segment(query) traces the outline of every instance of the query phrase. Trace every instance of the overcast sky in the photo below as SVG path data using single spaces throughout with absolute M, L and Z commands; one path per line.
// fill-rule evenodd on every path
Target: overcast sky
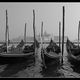
M 59 2 L 61 3 L 51 2 L 46 2 L 42 3 L 40 2 L 34 3 L 36 2 L 31 3 L 27 2 L 23 3 L 25 2 L 20 3 L 16 2 L 8 3 L 9 2 L 5 3 L 1 3 L 0 1 L 0 40 L 4 40 L 5 36 L 6 19 L 6 14 L 5 10 L 7 9 L 8 13 L 8 23 L 9 27 L 10 39 L 15 38 L 19 36 L 23 36 L 24 32 L 25 22 L 27 23 L 27 36 L 32 36 L 33 34 L 33 9 L 35 9 L 36 25 L 37 34 L 39 34 L 40 33 L 41 25 L 42 20 L 43 22 L 44 31 L 46 31 L 51 34 L 56 35 L 58 35 L 59 26 L 59 22 L 60 20 L 62 25 L 62 7 L 64 4 L 65 8 L 65 35 L 67 35 L 71 41 L 72 40 L 77 39 L 78 27 L 79 22 L 80 18 L 80 3 L 63 3 Z

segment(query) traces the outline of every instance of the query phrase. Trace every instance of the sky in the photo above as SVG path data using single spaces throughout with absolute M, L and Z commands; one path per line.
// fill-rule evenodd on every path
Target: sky
M 29 36 L 33 36 L 33 8 L 35 11 L 35 22 L 36 30 L 36 34 L 39 34 L 41 30 L 41 23 L 43 20 L 43 30 L 50 34 L 53 34 L 51 35 L 55 36 L 59 35 L 59 22 L 61 22 L 61 34 L 62 32 L 62 6 L 65 6 L 65 36 L 68 36 L 70 40 L 74 40 L 77 39 L 78 31 L 79 22 L 80 18 L 80 3 L 73 3 L 69 2 L 71 3 L 55 2 L 11 2 L 13 3 L 9 2 L 10 3 L 6 2 L 0 2 L 0 40 L 5 40 L 5 36 L 6 20 L 6 8 L 8 12 L 8 21 L 9 31 L 10 39 L 11 39 L 15 38 L 19 36 L 23 36 L 24 35 L 24 31 L 25 23 L 27 23 L 27 27 L 26 25 L 27 30 L 25 31 L 27 31 L 26 35 Z

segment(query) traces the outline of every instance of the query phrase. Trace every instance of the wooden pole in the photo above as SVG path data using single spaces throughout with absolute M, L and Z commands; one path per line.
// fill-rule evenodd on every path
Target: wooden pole
M 35 54 L 34 52 L 35 58 L 35 66 L 36 64 L 36 47 L 35 36 L 35 10 L 33 8 L 33 27 L 34 39 L 34 44 Z
M 62 35 L 62 59 L 61 62 L 63 66 L 63 59 L 64 47 L 64 33 L 65 21 L 65 7 L 63 5 L 63 22 Z
M 43 23 L 42 21 L 41 28 L 41 36 L 43 42 Z
M 43 21 L 41 24 L 41 48 L 42 60 L 43 66 L 46 68 L 44 56 L 43 49 L 43 38 L 44 40 L 43 35 Z
M 59 22 L 59 46 L 60 48 L 61 38 L 61 22 Z
M 6 9 L 6 30 L 5 35 L 5 39 L 7 50 L 8 52 L 8 34 L 9 36 L 8 31 L 8 14 Z
M 79 36 L 80 32 L 79 34 L 80 28 L 80 22 L 79 20 L 78 32 L 78 48 L 79 46 Z
M 24 34 L 24 41 L 26 45 L 26 24 L 25 22 Z
M 6 26 L 5 37 L 5 42 L 7 42 L 7 9 L 6 11 Z
M 8 29 L 8 46 L 10 44 L 9 35 L 9 26 Z

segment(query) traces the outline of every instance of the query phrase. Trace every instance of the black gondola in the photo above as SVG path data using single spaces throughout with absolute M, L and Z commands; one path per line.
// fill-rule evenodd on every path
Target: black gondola
M 50 67 L 49 66 L 54 64 L 55 65 L 59 65 L 60 61 L 60 51 L 61 53 L 60 48 L 55 42 L 53 42 L 52 38 L 49 44 L 46 48 L 47 49 L 43 49 L 43 54 L 40 54 L 45 56 L 42 56 L 42 60 L 43 60 L 46 67 Z
M 66 49 L 68 53 L 67 57 L 69 62 L 73 65 L 75 66 L 79 66 L 80 64 L 80 47 L 71 42 L 67 37 L 66 48 Z
M 31 46 L 27 45 L 28 46 L 25 46 L 23 51 L 24 53 L 33 52 L 35 51 L 35 46 L 34 42 Z M 36 43 L 36 47 L 39 48 L 39 42 L 36 40 L 35 39 Z
M 15 62 L 22 60 L 27 60 L 32 58 L 33 60 L 35 56 L 34 55 L 34 41 L 33 44 L 30 46 L 28 46 L 28 45 L 24 47 L 24 49 L 21 48 L 25 45 L 23 45 L 24 43 L 22 40 L 17 46 L 16 48 L 11 49 L 7 52 L 5 51 L 0 53 L 0 62 L 3 63 L 7 63 L 5 62 L 9 63 L 10 61 L 10 63 Z M 39 47 L 39 43 L 36 39 L 36 45 L 38 49 Z

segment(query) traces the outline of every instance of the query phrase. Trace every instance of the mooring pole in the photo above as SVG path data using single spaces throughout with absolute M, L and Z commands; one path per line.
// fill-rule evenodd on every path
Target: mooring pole
M 34 47 L 35 53 L 34 51 L 35 61 L 35 66 L 36 64 L 36 55 L 37 57 L 36 52 L 36 47 L 35 36 L 35 10 L 33 8 L 33 27 L 34 39 Z
M 62 58 L 61 63 L 63 66 L 63 59 L 64 47 L 64 33 L 65 21 L 65 7 L 63 5 L 63 22 L 62 35 Z
M 8 42 L 9 37 L 8 26 L 8 14 L 6 9 L 6 30 L 5 35 L 5 39 L 7 50 L 8 53 L 8 44 L 9 40 Z
M 43 21 L 41 24 L 41 48 L 43 48 Z
M 5 37 L 5 42 L 7 42 L 7 21 L 8 23 L 7 18 L 7 9 L 6 12 L 6 26 Z
M 24 34 L 24 41 L 26 45 L 26 24 L 25 22 Z
M 61 37 L 61 22 L 59 22 L 59 47 L 60 49 Z
M 79 20 L 78 32 L 78 48 L 79 46 L 79 40 L 80 28 L 80 22 Z
M 41 56 L 42 60 L 43 66 L 46 68 L 44 56 L 43 49 L 43 38 L 44 40 L 43 35 L 43 23 L 42 21 L 41 28 L 41 52 L 42 58 Z
M 8 46 L 10 44 L 9 33 L 9 26 L 8 29 Z

